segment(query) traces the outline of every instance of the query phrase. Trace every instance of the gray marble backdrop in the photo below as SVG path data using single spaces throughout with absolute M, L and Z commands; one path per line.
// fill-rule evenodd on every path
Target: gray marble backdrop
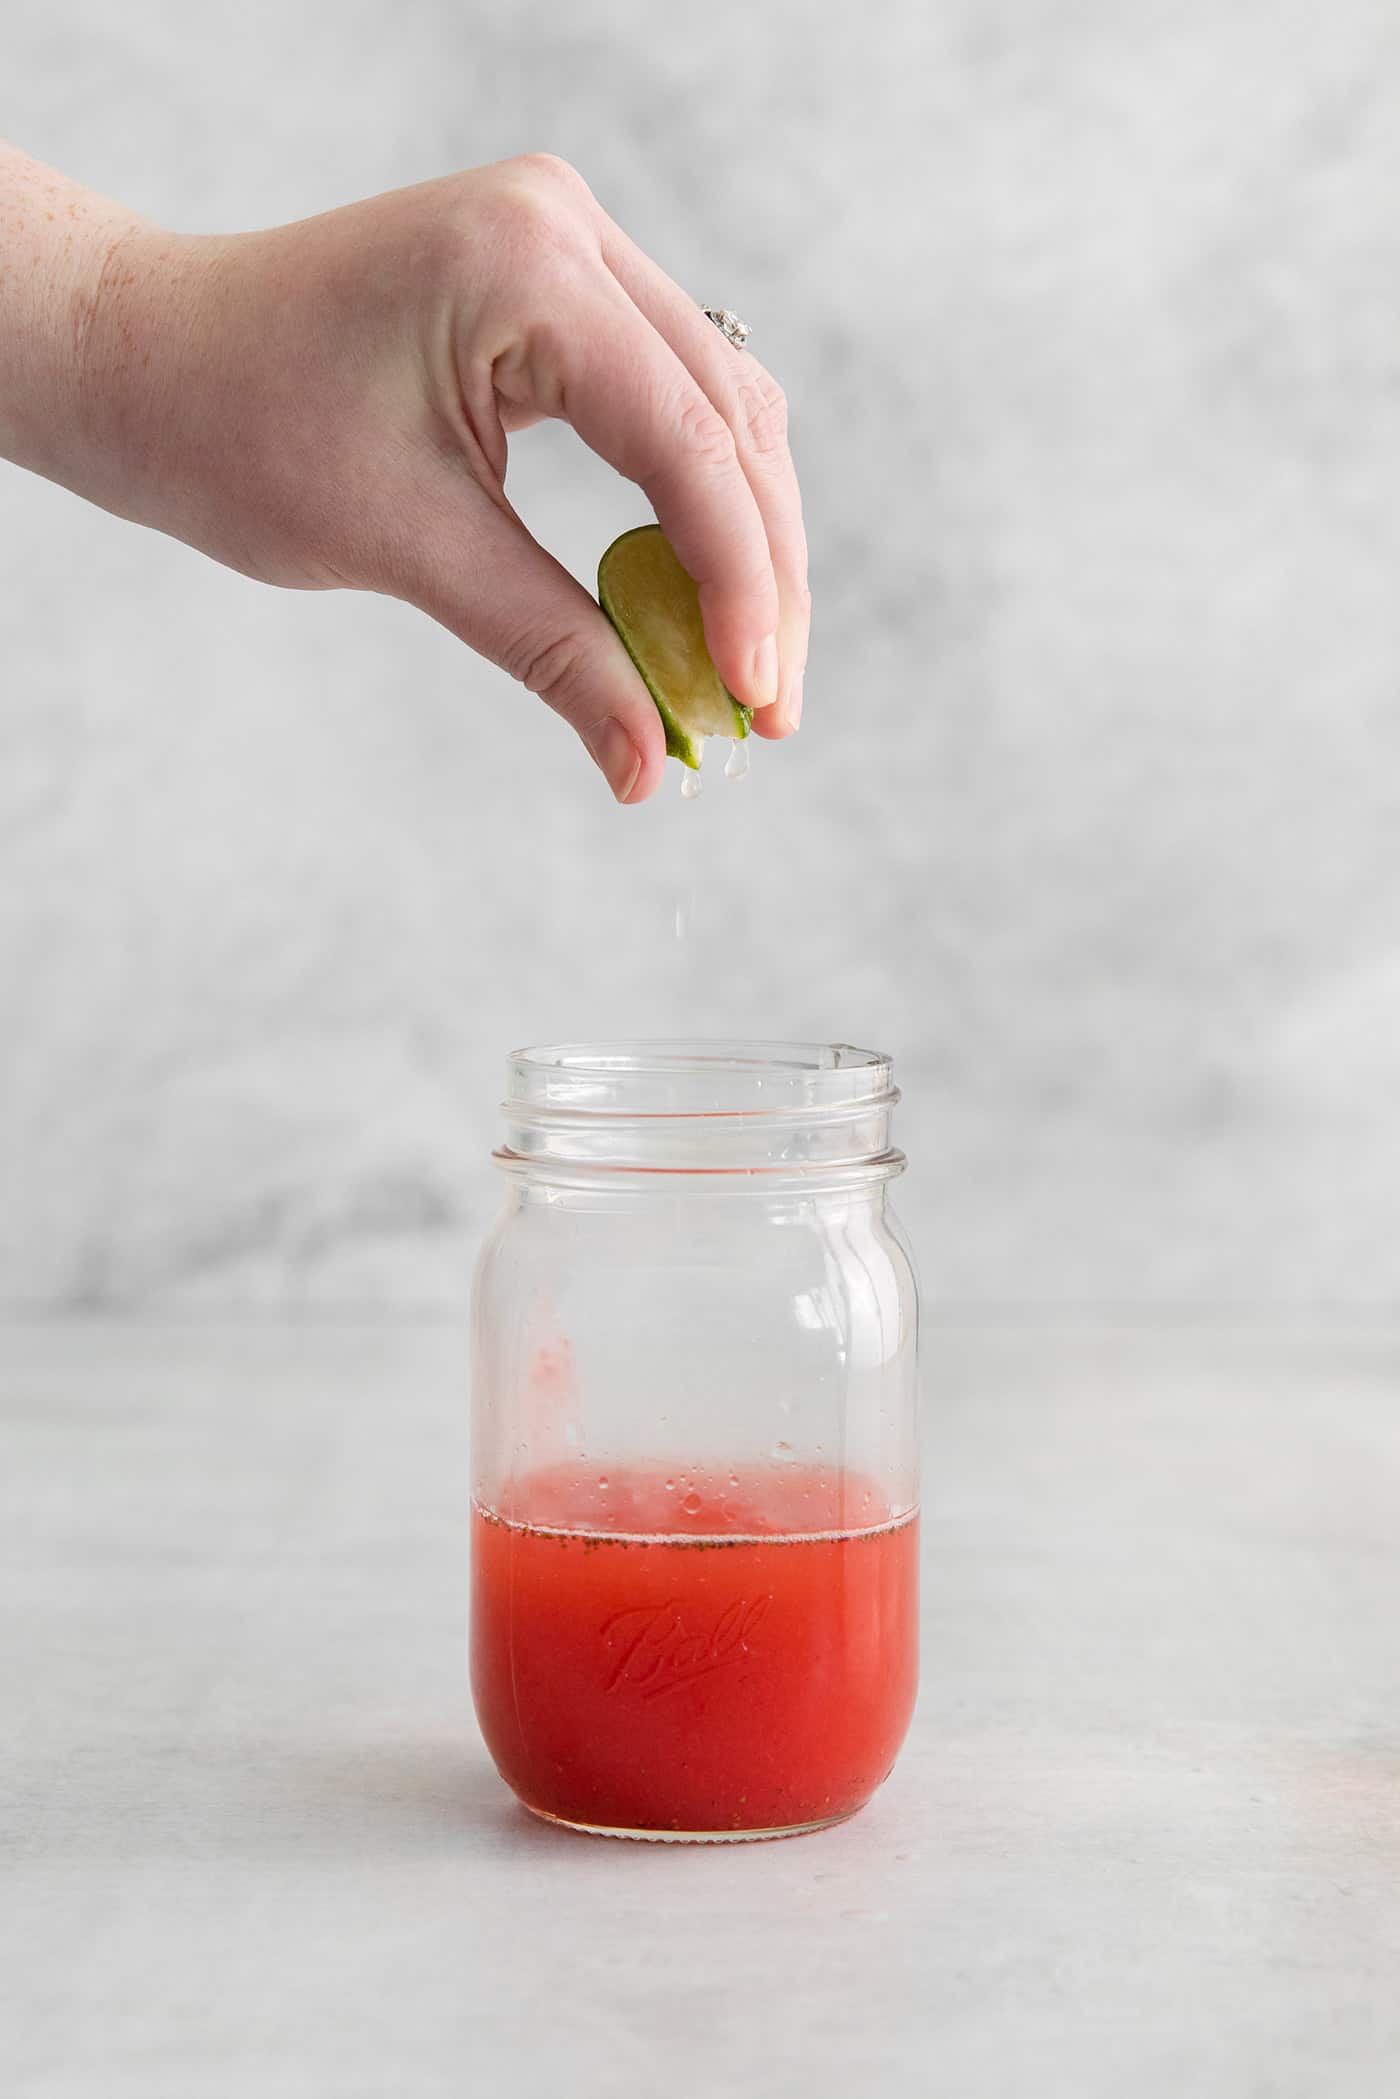
M 748 785 L 619 812 L 562 725 L 428 622 L 388 601 L 266 591 L 14 470 L 0 473 L 0 1298 L 13 1307 L 455 1305 L 497 1190 L 488 1164 L 503 1053 L 519 1040 L 674 1030 L 855 1039 L 895 1051 L 906 1090 L 907 1210 L 935 1307 L 1388 1305 L 1400 1276 L 1400 22 L 1392 0 L 905 0 L 625 1 L 315 0 L 298 7 L 48 0 L 0 17 L 0 127 L 41 157 L 181 229 L 256 226 L 532 146 L 572 158 L 608 207 L 685 287 L 739 308 L 790 394 L 813 545 L 817 622 L 803 734 L 759 751 Z M 512 490 L 541 537 L 580 575 L 645 505 L 553 427 L 516 441 Z

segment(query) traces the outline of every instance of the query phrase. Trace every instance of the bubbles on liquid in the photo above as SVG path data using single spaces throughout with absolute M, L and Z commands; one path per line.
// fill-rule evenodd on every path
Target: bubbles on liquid
M 682 770 L 681 789 L 682 798 L 689 800 L 697 797 L 702 791 L 703 782 L 699 771 L 684 766 Z
M 674 1478 L 667 1478 L 664 1483 L 665 1491 L 669 1493 L 674 1492 L 675 1486 Z
M 699 1493 L 692 1489 L 684 1498 L 680 1506 L 685 1514 L 692 1517 L 697 1516 L 703 1508 L 703 1501 Z
M 774 1443 L 771 1454 L 775 1459 L 782 1460 L 790 1459 L 793 1454 L 793 1448 L 790 1442 L 780 1439 Z
M 607 1490 L 609 1483 L 608 1476 L 604 1475 L 598 1477 L 597 1486 L 599 1490 Z

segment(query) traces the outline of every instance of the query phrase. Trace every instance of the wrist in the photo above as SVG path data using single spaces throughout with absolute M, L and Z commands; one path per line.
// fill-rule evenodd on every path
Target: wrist
M 171 530 L 166 512 L 178 494 L 178 475 L 173 483 L 167 454 L 177 447 L 187 404 L 184 400 L 201 325 L 201 291 L 205 252 L 218 243 L 173 234 L 136 220 L 115 231 L 81 297 L 77 320 L 78 351 L 73 378 L 74 395 L 72 472 L 58 475 L 84 496 L 133 521 Z
M 187 341 L 197 305 L 192 251 L 208 245 L 166 233 L 123 207 L 82 188 L 0 143 L 0 454 L 122 515 L 147 521 L 157 485 L 156 456 L 163 440 L 162 396 L 168 410 L 174 350 Z
M 109 256 L 141 221 L 7 146 L 0 150 L 0 453 L 52 479 L 72 482 L 78 471 L 88 423 L 81 378 L 89 332 Z

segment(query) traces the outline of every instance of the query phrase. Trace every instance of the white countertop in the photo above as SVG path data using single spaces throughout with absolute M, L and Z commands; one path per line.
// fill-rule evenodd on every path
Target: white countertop
M 508 2099 L 899 2099 L 903 2094 L 1050 2099 L 1351 2099 L 1400 2087 L 1400 1335 L 935 1334 L 929 1352 L 924 1694 L 897 1773 L 867 1811 L 835 1831 L 786 1843 L 700 1849 L 624 1844 L 552 1832 L 513 1806 L 479 1746 L 465 1686 L 465 1387 L 463 1338 L 444 1327 L 0 1329 L 0 2081 L 8 2099 L 417 2099 L 499 2091 Z

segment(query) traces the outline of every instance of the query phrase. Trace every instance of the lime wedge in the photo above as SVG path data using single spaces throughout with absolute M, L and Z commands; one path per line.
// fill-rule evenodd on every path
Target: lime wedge
M 652 524 L 625 533 L 605 551 L 598 568 L 599 600 L 651 693 L 663 721 L 667 752 L 693 770 L 699 768 L 705 740 L 712 735 L 736 740 L 749 735 L 750 715 L 724 687 L 706 646 L 697 589 L 658 526 Z

